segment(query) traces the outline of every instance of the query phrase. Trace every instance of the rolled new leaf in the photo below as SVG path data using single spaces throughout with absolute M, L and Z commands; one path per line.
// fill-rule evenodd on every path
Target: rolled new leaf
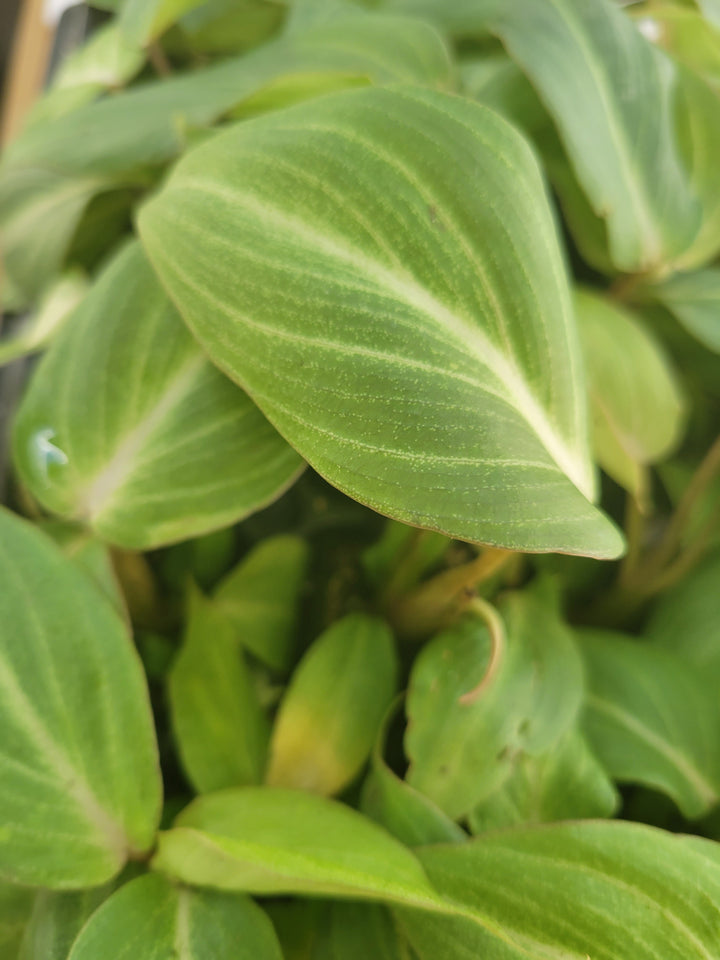
M 14 459 L 27 486 L 47 510 L 88 523 L 102 538 L 123 547 L 144 549 L 196 536 L 233 523 L 275 499 L 294 480 L 303 464 L 248 397 L 213 367 L 192 339 L 157 281 L 139 245 L 132 242 L 114 258 L 37 369 L 15 420 Z
M 0 511 L 0 670 L 0 825 L 0 878 L 29 885 L 70 890 L 103 884 L 119 872 L 128 858 L 144 856 L 152 846 L 160 816 L 162 792 L 156 740 L 145 677 L 126 624 L 99 588 L 40 531 L 5 510 Z
M 267 782 L 272 786 L 297 788 L 329 796 L 338 793 L 355 778 L 368 758 L 388 706 L 395 692 L 398 666 L 393 637 L 388 627 L 382 620 L 362 614 L 351 614 L 336 622 L 312 644 L 295 671 L 280 706 L 271 739 Z
M 535 158 L 519 134 L 494 113 L 470 102 L 428 90 L 366 89 L 340 93 L 236 126 L 185 156 L 163 190 L 140 212 L 140 229 L 145 248 L 188 324 L 215 362 L 247 390 L 290 443 L 325 477 L 352 497 L 396 519 L 465 539 L 525 550 L 615 556 L 623 549 L 618 531 L 589 503 L 595 484 L 587 448 L 585 407 L 574 321 L 556 231 Z

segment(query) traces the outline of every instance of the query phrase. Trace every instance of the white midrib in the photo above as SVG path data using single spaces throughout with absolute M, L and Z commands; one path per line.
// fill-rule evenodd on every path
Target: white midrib
M 571 450 L 557 432 L 545 410 L 530 390 L 523 376 L 512 360 L 500 351 L 479 327 L 455 313 L 414 280 L 400 276 L 363 252 L 315 230 L 299 219 L 258 201 L 251 195 L 223 189 L 212 183 L 185 178 L 181 186 L 196 186 L 205 192 L 216 194 L 231 203 L 241 204 L 265 223 L 272 222 L 281 232 L 294 234 L 306 245 L 315 247 L 328 256 L 361 270 L 383 288 L 421 313 L 437 322 L 465 349 L 470 348 L 477 359 L 499 383 L 505 397 L 523 416 L 546 450 L 561 470 L 590 501 L 593 495 L 593 479 L 581 455 Z
M 688 761 L 686 757 L 656 734 L 635 717 L 616 705 L 596 695 L 589 695 L 587 699 L 588 705 L 605 714 L 610 716 L 652 747 L 674 765 L 696 792 L 699 798 L 709 805 L 716 803 L 720 797 L 718 789 L 710 782 Z
M 11 706 L 13 716 L 18 720 L 28 736 L 35 744 L 50 767 L 62 782 L 67 793 L 75 801 L 87 820 L 105 840 L 107 848 L 115 854 L 121 863 L 125 861 L 128 843 L 124 829 L 103 808 L 92 789 L 64 753 L 61 747 L 47 731 L 32 704 L 25 694 L 9 664 L 3 663 L 0 672 L 0 688 L 5 706 Z
M 135 466 L 135 461 L 155 431 L 187 391 L 206 362 L 203 354 L 198 354 L 183 365 L 166 387 L 159 400 L 130 432 L 124 436 L 107 466 L 78 494 L 76 512 L 79 517 L 97 519 L 110 505 L 114 497 L 130 476 Z
M 175 957 L 179 960 L 193 960 L 191 949 L 190 908 L 190 900 L 191 894 L 188 890 L 180 889 L 177 893 L 177 903 L 176 922 L 174 942 Z

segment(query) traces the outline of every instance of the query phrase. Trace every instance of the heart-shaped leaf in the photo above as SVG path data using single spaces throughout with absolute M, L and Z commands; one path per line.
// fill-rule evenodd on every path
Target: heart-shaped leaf
M 519 135 L 496 115 L 470 102 L 426 90 L 366 89 L 337 94 L 239 125 L 186 155 L 163 190 L 140 213 L 141 236 L 158 271 L 189 325 L 216 363 L 249 391 L 279 430 L 320 473 L 349 495 L 397 519 L 466 539 L 533 551 L 561 551 L 613 557 L 622 550 L 618 531 L 589 503 L 594 481 L 587 453 L 585 415 L 572 310 L 554 224 L 534 158 Z
M 129 956 L 142 960 L 176 957 L 180 960 L 282 960 L 280 947 L 270 921 L 261 909 L 250 900 L 241 896 L 176 888 L 161 876 L 149 874 L 130 882 L 113 895 L 90 919 L 77 938 L 67 960 L 120 960 Z
M 183 883 L 260 894 L 324 895 L 357 899 L 384 900 L 432 908 L 438 899 L 413 854 L 381 828 L 347 806 L 312 794 L 284 789 L 250 787 L 223 791 L 196 799 L 177 819 L 173 829 L 161 835 L 153 866 Z
M 583 724 L 590 744 L 610 775 L 623 782 L 642 783 L 669 794 L 687 818 L 700 818 L 720 801 L 720 707 L 713 678 L 671 652 L 659 649 L 622 635 L 599 631 L 586 631 L 581 636 L 583 654 L 587 665 L 588 692 Z
M 0 652 L 0 774 L 0 877 L 26 884 L 59 888 L 76 888 L 102 884 L 119 872 L 129 855 L 143 855 L 152 845 L 160 814 L 161 784 L 149 697 L 142 668 L 123 619 L 99 589 L 46 536 L 26 522 L 3 510 L 0 514 Z
M 24 480 L 43 505 L 54 512 L 86 522 L 106 540 L 126 547 L 144 548 L 188 538 L 232 523 L 276 498 L 302 469 L 302 463 L 250 400 L 209 363 L 183 325 L 147 263 L 139 245 L 130 244 L 111 262 L 72 320 L 43 359 L 24 398 L 15 422 L 15 459 Z
M 400 911 L 402 923 L 420 960 L 580 960 L 659 960 L 717 960 L 720 955 L 720 864 L 687 845 L 682 838 L 634 823 L 602 822 L 557 825 L 492 833 L 465 845 L 428 847 L 418 854 L 434 885 L 466 915 L 453 920 L 416 911 Z

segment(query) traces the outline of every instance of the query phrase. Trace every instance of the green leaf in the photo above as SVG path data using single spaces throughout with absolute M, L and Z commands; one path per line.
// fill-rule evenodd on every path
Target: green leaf
M 129 855 L 141 855 L 151 848 L 160 814 L 161 784 L 148 693 L 141 665 L 123 620 L 93 584 L 42 533 L 7 511 L 0 511 L 0 579 L 6 586 L 0 593 L 0 751 L 0 877 L 20 883 L 65 889 L 103 884 L 119 872 Z
M 633 313 L 596 294 L 581 290 L 576 293 L 576 310 L 584 349 L 593 422 L 593 441 L 598 462 L 618 483 L 641 499 L 645 494 L 643 468 L 667 457 L 681 440 L 686 418 L 686 403 L 670 358 L 661 344 Z
M 708 812 L 720 799 L 720 706 L 712 679 L 681 657 L 621 635 L 602 631 L 585 631 L 580 636 L 587 669 L 588 690 L 583 725 L 591 747 L 612 777 L 622 782 L 640 783 L 662 791 L 672 798 L 686 818 L 697 818 Z
M 606 221 L 610 252 L 616 268 L 628 272 L 652 271 L 675 259 L 693 243 L 699 227 L 700 213 L 677 143 L 673 95 L 677 76 L 672 64 L 662 52 L 653 47 L 612 0 L 516 0 L 512 3 L 498 3 L 493 25 L 508 50 L 529 77 L 552 116 L 576 174 L 595 213 Z
M 627 10 L 634 18 L 639 29 L 651 41 L 666 50 L 675 58 L 716 86 L 720 88 L 720 31 L 709 24 L 699 11 L 665 2 L 648 8 L 646 3 Z
M 575 729 L 571 729 L 560 741 L 544 753 L 536 756 L 524 753 L 516 757 L 513 769 L 508 779 L 474 809 L 468 821 L 474 834 L 500 828 L 567 820 L 611 817 L 619 806 L 619 797 L 604 769 L 589 748 L 583 736 Z
M 708 268 L 703 270 L 677 274 L 659 283 L 645 286 L 637 291 L 638 297 L 647 298 L 659 303 L 667 309 L 689 333 L 710 350 L 720 354 L 720 269 Z
M 272 733 L 267 779 L 268 785 L 306 790 L 328 796 L 339 793 L 353 781 L 368 759 L 386 711 L 396 690 L 398 666 L 393 636 L 385 621 L 356 612 L 338 620 L 311 645 L 296 670 L 281 702 Z
M 520 549 L 616 556 L 622 548 L 618 532 L 589 504 L 594 481 L 586 449 L 585 420 L 572 311 L 555 229 L 534 158 L 516 132 L 494 114 L 470 102 L 425 90 L 362 89 L 333 95 L 239 125 L 186 155 L 164 188 L 140 213 L 141 235 L 156 268 L 189 325 L 216 363 L 249 391 L 279 430 L 323 476 L 354 498 L 393 518 L 465 539 Z
M 0 342 L 0 366 L 37 351 L 48 344 L 84 298 L 88 289 L 88 282 L 83 273 L 74 270 L 61 275 L 46 292 L 34 313 L 24 321 L 11 337 Z
M 462 842 L 467 839 L 467 834 L 434 803 L 396 774 L 384 760 L 383 753 L 387 730 L 383 729 L 377 739 L 371 760 L 371 770 L 363 785 L 360 808 L 362 812 L 387 830 L 404 844 L 411 847 L 444 842 Z M 385 727 L 389 725 L 400 697 L 386 715 Z
M 522 749 L 535 754 L 547 750 L 576 720 L 582 695 L 582 666 L 572 638 L 553 605 L 540 594 L 526 591 L 509 595 L 501 607 L 506 624 L 506 641 L 491 660 L 489 635 L 481 620 L 469 618 L 435 638 L 421 652 L 412 668 L 407 699 L 408 727 L 404 744 L 410 763 L 407 779 L 411 786 L 426 795 L 454 820 L 467 814 L 502 783 L 512 770 L 514 753 Z
M 65 555 L 81 570 L 94 581 L 119 614 L 125 619 L 128 615 L 127 606 L 115 568 L 111 552 L 107 545 L 83 529 L 73 524 L 57 520 L 48 520 L 41 523 L 41 528 L 62 550 Z
M 417 585 L 422 577 L 441 562 L 453 542 L 443 535 L 421 530 L 388 519 L 380 538 L 363 552 L 361 560 L 366 576 L 383 599 L 407 592 Z
M 194 51 L 216 53 L 236 53 L 253 47 L 264 40 L 280 26 L 286 13 L 285 6 L 272 0 L 210 0 L 201 6 L 196 8 L 181 18 L 179 26 Z
M 185 14 L 204 4 L 207 0 L 125 0 L 118 19 L 118 26 L 130 43 L 144 46 L 155 40 Z
M 67 960 L 75 939 L 86 922 L 95 911 L 112 893 L 112 884 L 92 889 L 74 892 L 60 892 L 40 891 L 36 898 L 34 908 L 22 944 L 18 960 Z
M 282 960 L 282 954 L 270 921 L 260 908 L 247 898 L 215 892 L 197 891 L 174 887 L 162 877 L 150 874 L 134 880 L 115 893 L 93 916 L 83 929 L 71 950 L 68 960 L 120 960 L 130 956 L 138 960 L 156 960 L 173 957 L 183 960 Z
M 129 186 L 141 191 L 153 182 L 157 169 L 171 160 L 187 146 L 189 132 L 210 127 L 229 111 L 279 78 L 314 73 L 337 77 L 343 86 L 349 73 L 379 83 L 422 83 L 446 87 L 450 80 L 449 56 L 442 39 L 428 24 L 404 18 L 360 15 L 356 20 L 324 25 L 303 33 L 277 39 L 249 53 L 203 69 L 144 84 L 27 128 L 4 153 L 0 171 L 0 220 L 3 224 L 2 247 L 6 267 L 16 285 L 29 297 L 37 297 L 64 262 L 74 234 L 91 199 L 102 192 Z M 54 229 L 43 229 L 49 221 Z
M 253 787 L 228 790 L 198 798 L 178 817 L 172 830 L 161 834 L 153 867 L 185 883 L 258 894 L 322 895 L 397 902 L 432 908 L 437 898 L 414 855 L 378 826 L 343 804 L 311 794 L 292 790 Z
M 34 890 L 0 882 L 0 955 L 8 960 L 22 960 L 18 953 L 25 929 L 31 914 L 36 894 Z
M 371 904 L 335 903 L 330 908 L 329 929 L 329 945 L 328 960 L 408 960 L 407 945 L 400 933 L 390 912 L 383 906 Z
M 223 788 L 261 782 L 265 766 L 270 722 L 261 706 L 231 624 L 197 590 L 190 594 L 188 618 L 182 647 L 169 673 L 169 697 L 173 730 L 182 763 L 190 781 L 198 792 L 207 792 Z
M 434 885 L 467 915 L 455 919 L 402 910 L 400 920 L 421 960 L 550 960 L 584 960 L 588 957 L 611 960 L 716 960 L 720 955 L 720 866 L 671 834 L 629 822 L 561 824 L 493 833 L 465 845 L 430 847 L 418 853 Z
M 261 540 L 222 581 L 214 593 L 213 600 L 217 609 L 233 627 L 237 640 L 258 659 L 275 671 L 284 672 L 289 670 L 295 659 L 295 631 L 300 596 L 306 576 L 309 558 L 308 545 L 300 538 L 285 535 Z
M 720 593 L 717 588 L 720 583 L 720 553 L 715 552 L 699 567 L 677 585 L 664 594 L 653 609 L 645 634 L 653 644 L 675 654 L 686 662 L 693 665 L 715 686 L 715 690 L 720 689 Z
M 720 28 L 720 0 L 696 0 L 697 3 L 703 15 L 710 23 L 719 28 Z
M 211 365 L 181 323 L 137 244 L 131 244 L 114 258 L 61 336 L 57 339 L 38 367 L 15 421 L 14 458 L 25 483 L 47 510 L 88 523 L 105 540 L 130 548 L 148 548 L 195 536 L 237 521 L 275 499 L 296 477 L 302 464 L 250 400 Z

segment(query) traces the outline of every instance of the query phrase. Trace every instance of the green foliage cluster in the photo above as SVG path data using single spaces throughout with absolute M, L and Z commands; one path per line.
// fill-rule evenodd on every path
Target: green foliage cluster
M 14 416 L 12 502 L 0 511 L 0 954 L 4 960 L 481 960 L 720 960 L 720 33 L 718 0 L 221 0 L 102 0 L 109 19 L 65 64 L 0 163 L 4 311 L 21 319 L 0 346 L 2 363 L 42 351 Z

